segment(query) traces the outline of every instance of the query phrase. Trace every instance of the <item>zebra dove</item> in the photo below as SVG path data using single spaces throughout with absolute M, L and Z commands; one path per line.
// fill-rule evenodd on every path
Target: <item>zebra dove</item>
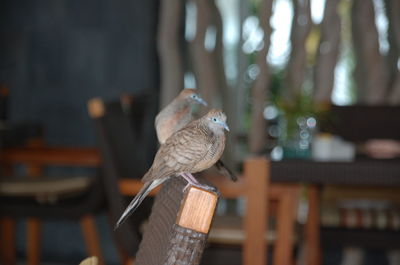
M 194 119 L 191 108 L 191 105 L 196 104 L 202 104 L 207 106 L 207 103 L 196 93 L 194 89 L 184 89 L 178 96 L 157 115 L 155 121 L 155 126 L 157 134 L 158 139 L 160 144 L 164 144 L 169 137 L 175 132 L 179 130 L 185 126 Z
M 226 123 L 226 115 L 221 111 L 212 109 L 201 118 L 193 121 L 183 128 L 173 134 L 166 140 L 165 144 L 161 145 L 156 155 L 151 167 L 141 180 L 145 183 L 142 188 L 128 206 L 116 224 L 115 229 L 119 227 L 137 208 L 149 192 L 172 176 L 176 176 L 180 175 L 186 179 L 189 185 L 199 186 L 204 189 L 209 189 L 198 182 L 191 174 L 202 171 L 212 166 L 218 161 L 222 154 L 225 147 L 225 130 L 230 131 Z
M 158 139 L 160 144 L 164 144 L 167 139 L 175 132 L 179 130 L 185 126 L 194 119 L 190 106 L 193 104 L 202 104 L 207 106 L 207 103 L 198 95 L 194 89 L 183 89 L 179 95 L 156 116 L 155 122 L 155 126 L 157 134 Z M 231 180 L 236 181 L 237 179 L 236 175 L 233 174 L 231 170 L 227 168 L 221 160 L 218 160 L 215 165 L 220 173 L 230 178 Z

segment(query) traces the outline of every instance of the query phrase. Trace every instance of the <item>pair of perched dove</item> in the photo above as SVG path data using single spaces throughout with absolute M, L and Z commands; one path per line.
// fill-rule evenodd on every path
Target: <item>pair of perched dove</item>
M 230 131 L 226 121 L 226 115 L 220 110 L 212 109 L 205 115 L 199 119 L 195 120 L 192 113 L 192 105 L 197 104 L 207 105 L 207 103 L 198 95 L 194 89 L 184 89 L 179 95 L 156 116 L 155 125 L 158 139 L 161 145 L 155 156 L 153 163 L 151 167 L 142 179 L 144 185 L 122 214 L 115 227 L 118 228 L 137 208 L 150 191 L 161 184 L 172 176 L 181 176 L 187 180 L 188 184 L 201 187 L 206 189 L 209 187 L 199 183 L 191 174 L 207 169 L 215 164 L 222 174 L 229 176 L 234 182 L 236 178 L 224 165 L 220 160 L 225 147 L 225 130 Z

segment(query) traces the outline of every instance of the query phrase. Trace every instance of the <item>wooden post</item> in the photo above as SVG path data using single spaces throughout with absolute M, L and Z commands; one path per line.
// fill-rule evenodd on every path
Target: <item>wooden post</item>
M 251 90 L 252 98 L 251 124 L 249 141 L 250 151 L 254 154 L 260 153 L 265 147 L 267 137 L 266 130 L 267 123 L 263 115 L 271 77 L 269 65 L 267 63 L 266 59 L 269 49 L 272 29 L 269 22 L 272 14 L 272 8 L 273 0 L 262 0 L 259 12 L 260 26 L 265 34 L 263 39 L 264 43 L 263 49 L 258 52 L 256 62 L 259 69 L 259 73 Z
M 273 265 L 289 265 L 293 264 L 293 254 L 294 232 L 294 227 L 296 222 L 295 213 L 295 200 L 297 196 L 295 189 L 288 188 L 281 194 L 278 200 L 277 227 L 277 239 L 275 244 L 274 257 Z
M 251 158 L 246 161 L 244 165 L 245 185 L 245 195 L 247 199 L 246 204 L 246 213 L 244 219 L 244 227 L 246 236 L 243 247 L 243 264 L 254 265 L 265 265 L 267 258 L 267 242 L 264 237 L 268 226 L 268 220 L 267 216 L 268 208 L 268 198 L 267 194 L 269 183 L 269 162 L 264 158 Z
M 41 228 L 42 228 L 40 219 L 36 218 L 28 218 L 27 221 L 27 264 L 30 265 L 38 265 L 40 264 L 41 236 Z
M 1 237 L 0 242 L 1 260 L 1 264 L 8 265 L 15 265 L 16 261 L 15 255 L 16 253 L 15 238 L 15 221 L 13 218 L 9 217 L 2 217 L 0 220 L 1 231 L 0 233 Z
M 27 261 L 28 265 L 40 265 L 41 249 L 41 239 L 42 223 L 39 218 L 27 218 Z M 31 163 L 26 163 L 26 173 L 28 177 L 33 178 L 40 178 L 43 174 L 43 163 L 37 163 L 33 162 Z M 35 139 L 30 141 L 27 145 L 28 148 L 38 148 L 43 147 L 43 139 Z
M 304 228 L 305 229 L 304 234 L 306 246 L 306 264 L 313 265 L 317 265 L 321 264 L 320 234 L 320 223 L 319 196 L 319 192 L 318 187 L 312 185 L 309 189 L 309 209 L 307 221 Z
M 176 223 L 181 226 L 195 231 L 207 234 L 209 231 L 210 227 L 215 211 L 218 199 L 218 195 L 214 193 L 207 191 L 201 189 L 193 186 L 191 186 L 186 194 L 179 213 Z
M 98 264 L 100 265 L 104 265 L 104 259 L 103 259 L 101 250 L 100 245 L 100 240 L 96 230 L 96 225 L 94 217 L 91 215 L 86 215 L 81 218 L 80 221 L 82 232 L 83 233 L 87 249 L 89 255 L 94 256 L 98 258 Z

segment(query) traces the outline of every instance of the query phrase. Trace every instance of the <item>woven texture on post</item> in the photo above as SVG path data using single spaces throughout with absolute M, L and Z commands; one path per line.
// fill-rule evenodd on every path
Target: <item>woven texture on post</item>
M 167 265 L 195 265 L 199 264 L 202 256 L 203 250 L 205 246 L 207 239 L 207 234 L 202 233 L 194 231 L 190 229 L 184 228 L 178 225 L 174 225 L 171 239 L 165 262 L 162 264 Z
M 176 225 L 177 217 L 184 198 L 184 194 L 183 190 L 187 183 L 180 177 L 173 177 L 165 182 L 156 197 L 149 220 L 144 232 L 135 261 L 135 265 L 178 265 L 182 264 L 189 265 L 196 265 L 200 263 L 201 258 L 207 239 L 207 234 L 198 232 Z

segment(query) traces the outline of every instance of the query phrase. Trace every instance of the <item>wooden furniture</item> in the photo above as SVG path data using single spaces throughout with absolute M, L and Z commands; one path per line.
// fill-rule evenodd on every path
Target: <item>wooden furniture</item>
M 400 106 L 368 105 L 336 106 L 334 105 L 330 107 L 329 117 L 327 120 L 323 120 L 320 125 L 322 131 L 337 135 L 348 141 L 356 143 L 364 142 L 370 139 L 389 139 L 400 140 L 400 125 L 399 121 L 400 113 Z
M 15 218 L 27 218 L 27 264 L 32 265 L 40 264 L 40 244 L 41 222 L 42 218 L 50 218 L 79 219 L 89 254 L 98 256 L 101 265 L 103 262 L 93 214 L 102 208 L 102 189 L 94 178 L 78 192 L 71 197 L 65 199 L 61 197 L 51 204 L 37 201 L 37 196 L 41 196 L 49 190 L 48 186 L 56 187 L 65 182 L 65 179 L 59 179 L 39 178 L 45 166 L 51 165 L 64 166 L 81 166 L 98 167 L 101 161 L 98 151 L 93 148 L 84 148 L 45 147 L 41 148 L 12 148 L 4 150 L 0 155 L 1 164 L 9 169 L 16 164 L 25 164 L 30 178 L 23 182 L 5 179 L 0 182 L 0 186 L 7 185 L 14 188 L 19 194 L 3 194 L 0 205 L 2 235 L 2 256 L 3 264 L 15 264 Z M 57 194 L 52 194 L 60 197 L 64 187 L 60 187 Z M 77 182 L 71 177 L 72 183 Z
M 276 216 L 275 239 L 273 254 L 273 264 L 278 265 L 293 264 L 295 225 L 297 222 L 297 209 L 301 194 L 301 186 L 296 182 L 288 184 L 270 181 L 271 175 L 271 162 L 264 158 L 253 158 L 245 161 L 243 175 L 238 182 L 233 183 L 220 176 L 208 176 L 207 179 L 217 186 L 223 196 L 229 198 L 237 198 L 244 195 L 246 202 L 246 211 L 244 217 L 243 227 L 245 234 L 245 239 L 243 242 L 243 264 L 267 264 L 267 251 L 268 239 L 271 239 L 267 232 L 269 216 L 272 214 Z M 309 187 L 308 192 L 309 208 L 307 220 L 303 231 L 305 251 L 304 258 L 306 264 L 316 265 L 320 263 L 319 236 L 318 190 L 314 187 Z M 232 233 L 229 229 L 226 233 Z
M 120 101 L 104 102 L 99 98 L 91 99 L 88 103 L 89 114 L 93 120 L 97 136 L 99 150 L 104 162 L 102 166 L 103 171 L 102 178 L 107 189 L 106 195 L 109 206 L 109 221 L 112 228 L 117 221 L 127 205 L 127 200 L 121 194 L 118 185 L 118 179 L 127 178 L 139 180 L 144 174 L 150 166 L 154 157 L 156 151 L 157 141 L 154 134 L 154 138 L 149 137 L 148 128 L 150 125 L 154 133 L 153 124 L 147 122 L 151 118 L 144 119 L 143 114 L 149 105 L 144 102 L 140 101 L 141 99 L 134 97 L 132 103 L 135 107 L 124 105 Z M 120 257 L 123 264 L 129 263 L 134 259 L 139 246 L 141 234 L 140 228 L 149 215 L 151 208 L 151 198 L 145 200 L 135 214 L 134 218 L 130 218 L 118 229 L 113 234 L 116 240 Z M 136 106 L 137 101 L 143 103 Z
M 243 196 L 246 198 L 246 211 L 243 222 L 238 223 L 242 226 L 241 232 L 243 231 L 236 242 L 243 244 L 243 264 L 256 265 L 266 264 L 267 256 L 267 248 L 268 242 L 266 239 L 270 202 L 272 202 L 277 216 L 276 239 L 275 243 L 273 264 L 284 265 L 293 264 L 293 256 L 289 253 L 293 253 L 294 237 L 294 228 L 296 221 L 295 215 L 300 194 L 300 186 L 296 184 L 273 184 L 269 182 L 269 162 L 264 158 L 252 158 L 244 161 L 244 172 L 237 182 L 233 182 L 219 175 L 209 175 L 205 176 L 207 180 L 217 187 L 223 197 L 230 198 L 237 198 Z M 313 210 L 317 205 L 310 205 L 311 209 L 305 231 L 306 249 L 306 264 L 317 264 L 319 241 L 317 212 Z M 119 181 L 120 190 L 123 194 L 133 196 L 139 191 L 142 184 L 140 181 L 131 179 L 124 179 Z M 222 243 L 226 242 L 226 238 L 226 234 L 237 234 L 238 228 L 236 224 L 231 231 L 229 225 L 225 220 L 221 220 L 221 226 L 226 232 L 220 237 L 225 237 Z M 210 240 L 219 241 L 213 237 L 213 229 L 221 229 L 214 227 L 210 233 Z M 310 191 L 310 196 L 316 196 L 314 189 L 312 195 Z M 216 223 L 220 220 L 216 217 Z
M 285 183 L 297 183 L 301 182 L 308 183 L 316 187 L 313 195 L 314 199 L 310 200 L 310 209 L 315 208 L 309 212 L 316 216 L 309 221 L 315 222 L 313 232 L 311 234 L 320 232 L 316 228 L 320 229 L 320 215 L 318 210 L 320 202 L 319 193 L 319 188 L 329 185 L 348 187 L 352 187 L 359 192 L 364 188 L 370 187 L 376 190 L 388 187 L 400 187 L 400 165 L 399 160 L 382 160 L 363 158 L 359 158 L 352 162 L 322 162 L 293 160 L 289 160 L 271 163 L 271 181 Z M 325 239 L 324 242 L 335 242 L 343 244 L 352 244 L 352 245 L 381 247 L 385 245 L 388 247 L 399 245 L 398 235 L 392 231 L 380 231 L 376 229 L 339 229 L 322 229 L 321 233 L 321 237 Z M 386 241 L 383 245 L 384 240 L 378 240 L 386 237 Z

